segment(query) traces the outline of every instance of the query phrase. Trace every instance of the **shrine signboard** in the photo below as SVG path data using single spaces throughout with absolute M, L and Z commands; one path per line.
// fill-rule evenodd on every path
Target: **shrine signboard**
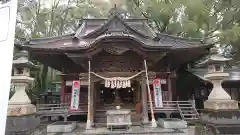
M 73 110 L 78 110 L 79 108 L 80 94 L 80 81 L 73 81 L 72 89 L 71 102 L 70 109 Z
M 153 80 L 153 87 L 154 91 L 155 105 L 156 108 L 163 107 L 162 96 L 161 83 L 161 79 L 157 78 Z

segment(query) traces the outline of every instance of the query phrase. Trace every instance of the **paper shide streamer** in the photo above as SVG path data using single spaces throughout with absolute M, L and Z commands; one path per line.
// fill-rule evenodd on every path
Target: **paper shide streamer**
M 127 88 L 131 87 L 131 79 L 132 79 L 144 72 L 145 71 L 142 71 L 130 77 L 114 77 L 110 78 L 104 77 L 93 72 L 91 72 L 91 73 L 100 78 L 104 80 L 105 82 L 105 87 L 108 88 Z

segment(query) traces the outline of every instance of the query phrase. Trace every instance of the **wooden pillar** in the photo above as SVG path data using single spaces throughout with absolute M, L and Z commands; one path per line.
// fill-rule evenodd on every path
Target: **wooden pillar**
M 101 102 L 100 97 L 101 91 L 99 82 L 95 84 L 95 91 L 96 101 L 96 105 L 100 103 Z
M 141 87 L 139 82 L 138 81 L 137 86 L 136 88 L 138 89 L 135 89 L 134 93 L 136 93 L 136 112 L 137 114 L 141 114 L 142 110 L 141 112 Z
M 167 79 L 168 93 L 168 101 L 172 101 L 173 97 L 172 99 L 172 82 L 171 75 L 169 75 Z
M 143 117 L 142 121 L 143 119 L 142 123 L 144 124 L 148 124 L 149 123 L 148 116 L 148 108 L 147 97 L 147 93 L 146 84 L 145 77 L 142 77 L 141 84 L 141 94 L 142 98 L 141 96 L 142 100 L 142 117 Z
M 60 102 L 61 104 L 65 103 L 65 93 L 66 85 L 66 81 L 64 76 L 61 76 L 61 83 L 60 96 Z
M 89 65 L 88 69 L 89 67 L 88 80 L 88 111 L 87 118 L 86 129 L 91 129 L 92 127 L 92 114 L 93 116 L 92 111 L 92 100 L 93 102 L 92 97 L 91 92 L 92 94 L 91 89 L 91 77 L 90 79 L 91 74 L 91 70 L 90 59 L 88 62 L 88 67 Z
M 99 101 L 100 97 L 98 100 L 99 88 L 99 84 L 98 83 L 94 83 L 94 89 L 93 93 L 94 97 L 93 113 L 93 125 L 94 127 L 96 114 L 98 103 L 99 105 Z
M 172 100 L 178 100 L 177 95 L 176 81 L 176 73 L 173 73 L 171 76 L 171 82 L 172 96 Z

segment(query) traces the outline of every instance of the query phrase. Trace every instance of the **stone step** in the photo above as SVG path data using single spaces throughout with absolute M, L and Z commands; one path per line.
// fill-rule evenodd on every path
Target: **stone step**
M 98 127 L 106 127 L 107 124 L 103 122 L 95 122 L 95 126 Z M 140 126 L 141 124 L 141 122 L 132 122 L 132 126 Z
M 100 116 L 98 117 L 107 116 L 106 113 L 96 113 L 95 116 L 97 117 Z M 141 117 L 141 115 L 139 114 L 134 113 L 136 112 L 131 112 L 131 116 L 136 116 Z
M 106 122 L 107 120 L 107 118 L 95 118 L 94 120 L 97 122 Z M 132 123 L 133 122 L 138 122 L 142 120 L 139 118 L 131 118 Z

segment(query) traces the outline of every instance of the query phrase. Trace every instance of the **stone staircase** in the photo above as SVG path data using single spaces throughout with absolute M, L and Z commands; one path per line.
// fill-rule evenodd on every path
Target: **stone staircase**
M 195 120 L 199 119 L 199 115 L 196 108 L 195 107 L 192 103 L 177 103 L 177 107 L 179 112 L 182 119 L 188 121 Z

